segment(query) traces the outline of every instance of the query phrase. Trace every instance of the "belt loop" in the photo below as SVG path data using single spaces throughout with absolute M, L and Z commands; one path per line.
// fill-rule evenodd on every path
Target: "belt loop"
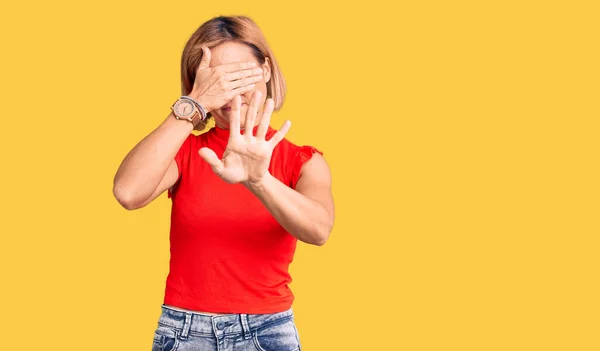
M 240 316 L 241 320 L 245 339 L 250 339 L 252 336 L 249 325 L 248 320 L 248 315 L 246 314 L 240 314 Z
M 192 314 L 189 312 L 185 312 L 185 320 L 182 333 L 181 335 L 181 339 L 187 339 L 191 324 L 191 322 Z

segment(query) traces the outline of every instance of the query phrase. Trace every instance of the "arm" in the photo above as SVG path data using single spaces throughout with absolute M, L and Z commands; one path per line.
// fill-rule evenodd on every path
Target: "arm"
M 232 100 L 230 123 L 230 136 L 222 159 L 218 158 L 215 152 L 209 148 L 204 147 L 198 150 L 199 155 L 208 163 L 216 174 L 228 183 L 241 183 L 257 196 L 281 225 L 291 234 L 305 242 L 317 245 L 324 245 L 332 229 L 334 217 L 333 199 L 331 193 L 331 177 L 329 168 L 321 154 L 315 154 L 302 166 L 295 190 L 290 188 L 272 176 L 268 170 L 273 149 L 284 137 L 291 125 L 290 121 L 286 121 L 280 130 L 274 134 L 269 141 L 265 139 L 274 105 L 273 99 L 267 98 L 255 136 L 250 128 L 245 128 L 243 136 L 240 131 L 241 99 L 239 95 Z M 245 115 L 245 126 L 253 126 L 261 100 L 261 92 L 255 91 Z
M 167 189 L 176 183 L 178 176 L 178 170 L 174 158 L 179 149 L 194 127 L 189 121 L 177 120 L 171 113 L 159 126 L 136 145 L 126 156 L 119 168 L 114 178 L 113 193 L 118 202 L 126 209 L 131 210 L 143 207 Z
M 192 124 L 186 121 L 177 120 L 171 112 L 164 122 L 141 141 L 130 151 L 122 162 L 114 178 L 113 193 L 120 204 L 128 210 L 139 208 L 146 205 L 176 183 L 179 172 L 174 158 L 193 128 Z M 255 83 L 262 79 L 262 70 L 256 67 L 256 62 L 241 62 L 209 67 L 211 59 L 211 53 L 209 48 L 203 46 L 203 54 L 197 70 L 193 88 L 189 95 L 199 101 L 207 112 L 222 106 L 230 100 L 235 94 L 242 94 L 253 89 Z
M 331 188 L 331 175 L 330 170 L 324 158 L 319 153 L 315 153 L 302 167 L 299 179 L 295 190 L 285 185 L 269 173 L 257 184 L 253 184 L 248 187 L 261 201 L 284 229 L 302 241 L 307 243 L 322 246 L 327 240 L 334 225 L 334 203 Z

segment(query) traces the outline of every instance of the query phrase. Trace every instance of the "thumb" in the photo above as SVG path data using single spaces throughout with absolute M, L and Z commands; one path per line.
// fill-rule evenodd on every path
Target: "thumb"
M 224 165 L 222 161 L 220 160 L 212 149 L 206 147 L 202 147 L 198 152 L 201 158 L 207 162 L 211 167 L 214 173 L 220 176 L 223 170 Z
M 198 71 L 208 68 L 211 58 L 211 52 L 209 48 L 205 46 L 202 47 L 203 54 L 201 60 L 201 61 L 198 67 Z

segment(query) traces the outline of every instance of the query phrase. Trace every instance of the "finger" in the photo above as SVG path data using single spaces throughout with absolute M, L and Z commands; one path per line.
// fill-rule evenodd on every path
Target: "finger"
M 277 131 L 269 141 L 269 143 L 273 149 L 282 139 L 283 139 L 289 130 L 291 126 L 291 121 L 287 120 L 288 121 L 285 121 L 281 128 Z
M 246 61 L 244 62 L 240 62 L 232 63 L 221 65 L 221 69 L 225 72 L 228 73 L 243 70 L 254 68 L 258 65 L 255 61 Z
M 234 89 L 231 92 L 232 96 L 239 95 L 243 94 L 252 90 L 255 86 L 255 84 L 252 84 L 245 86 Z
M 250 84 L 254 84 L 261 81 L 264 78 L 261 76 L 252 76 L 250 77 L 233 81 L 229 82 L 225 84 L 225 89 L 234 89 L 238 87 L 245 86 Z
M 205 46 L 203 47 L 202 48 L 203 54 L 201 60 L 201 61 L 198 67 L 198 71 L 208 68 L 211 58 L 211 52 L 209 48 Z
M 231 107 L 230 126 L 230 135 L 232 136 L 240 134 L 240 121 L 241 99 L 240 95 L 235 95 L 232 101 Z
M 258 110 L 260 102 L 262 98 L 262 93 L 256 90 L 252 96 L 250 104 L 246 112 L 245 131 L 244 135 L 247 137 L 251 137 L 253 131 L 255 118 Z
M 222 174 L 224 166 L 222 161 L 220 160 L 212 149 L 206 147 L 202 147 L 198 152 L 201 158 L 205 160 L 211 167 L 214 173 L 220 176 Z
M 228 81 L 233 81 L 244 78 L 255 76 L 261 76 L 262 78 L 262 69 L 260 68 L 256 68 L 252 69 L 248 69 L 225 74 L 225 79 Z
M 274 102 L 273 99 L 269 98 L 266 102 L 261 119 L 259 123 L 259 126 L 257 130 L 256 137 L 260 139 L 265 139 L 266 134 L 270 123 L 270 120 L 274 106 Z

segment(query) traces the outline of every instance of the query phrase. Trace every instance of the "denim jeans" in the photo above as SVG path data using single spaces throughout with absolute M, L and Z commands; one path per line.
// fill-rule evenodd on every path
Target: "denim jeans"
M 229 314 L 216 316 L 177 310 L 162 304 L 162 310 L 154 336 L 152 351 L 244 351 L 248 350 L 257 351 L 296 351 L 301 350 L 298 332 L 295 324 L 292 308 L 282 312 L 267 314 Z

